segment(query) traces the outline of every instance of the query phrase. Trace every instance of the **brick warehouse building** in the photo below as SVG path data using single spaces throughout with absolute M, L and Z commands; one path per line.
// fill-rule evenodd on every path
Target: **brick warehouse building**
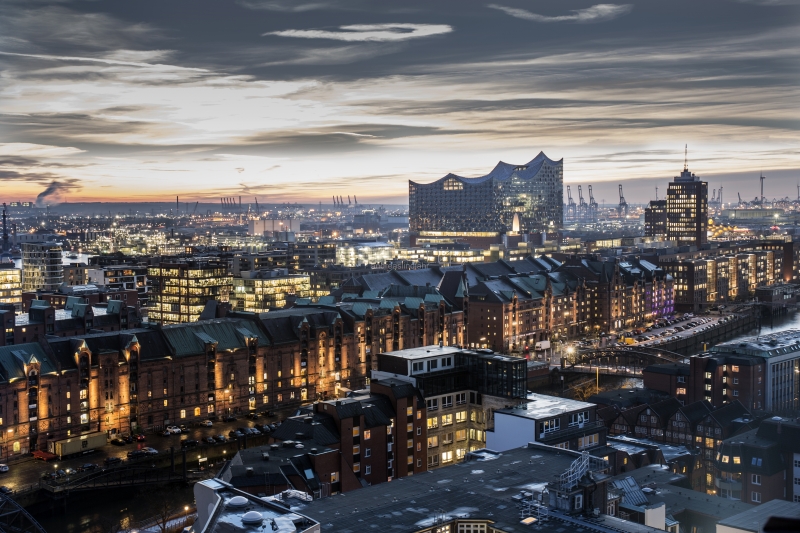
M 453 311 L 442 299 L 423 298 L 349 302 L 341 305 L 311 305 L 264 314 L 234 313 L 227 317 L 182 324 L 82 334 L 61 338 L 40 334 L 35 341 L 0 347 L 0 428 L 5 438 L 2 452 L 14 454 L 45 448 L 48 440 L 55 440 L 92 431 L 127 432 L 137 426 L 144 429 L 197 420 L 226 413 L 293 407 L 307 401 L 335 397 L 349 389 L 363 389 L 376 354 L 396 346 L 407 347 L 425 344 L 462 342 L 461 311 Z M 454 337 L 442 329 L 452 324 Z

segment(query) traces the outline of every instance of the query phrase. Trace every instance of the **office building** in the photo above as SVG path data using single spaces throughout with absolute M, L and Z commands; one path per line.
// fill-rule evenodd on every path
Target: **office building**
M 147 267 L 143 265 L 120 265 L 100 266 L 89 267 L 87 270 L 87 282 L 98 287 L 105 287 L 112 290 L 128 291 L 135 290 L 139 301 L 139 306 L 143 307 L 147 305 L 149 296 L 149 283 L 147 277 Z
M 62 247 L 58 244 L 50 242 L 32 242 L 22 244 L 22 274 L 24 291 L 33 291 L 41 289 L 47 291 L 56 291 L 64 280 L 64 274 L 62 260 Z
M 348 242 L 337 245 L 336 250 L 336 263 L 345 267 L 353 267 L 365 265 L 378 265 L 390 262 L 394 259 L 395 253 L 395 249 L 391 244 L 384 242 Z
M 272 270 L 250 271 L 242 271 L 239 276 L 233 278 L 233 291 L 230 297 L 231 306 L 235 311 L 264 312 L 282 308 L 297 298 L 308 298 L 310 294 L 310 276 L 303 274 L 289 274 L 287 269 L 276 269 Z
M 488 244 L 500 242 L 500 235 L 511 232 L 531 233 L 535 231 L 552 230 L 561 226 L 563 219 L 563 160 L 553 161 L 541 153 L 525 165 L 515 165 L 501 162 L 487 175 L 470 179 L 452 173 L 428 185 L 409 181 L 409 202 L 411 245 L 415 246 L 418 240 L 446 238 L 469 243 L 479 248 L 488 248 Z
M 227 263 L 214 260 L 192 260 L 176 261 L 163 261 L 156 265 L 148 268 L 148 277 L 152 284 L 152 292 L 149 309 L 149 321 L 163 324 L 173 324 L 196 321 L 204 309 L 207 303 L 213 301 L 228 302 L 232 286 L 232 278 L 227 272 Z
M 17 311 L 21 310 L 22 302 L 22 271 L 14 266 L 14 262 L 0 262 L 0 304 L 9 304 L 14 306 Z
M 667 200 L 650 201 L 648 207 L 645 208 L 645 236 L 652 237 L 666 237 L 667 233 Z
M 675 241 L 678 246 L 687 245 L 699 246 L 707 243 L 708 217 L 708 184 L 689 171 L 685 164 L 683 171 L 668 186 L 666 206 L 666 232 L 668 240 Z
M 63 266 L 63 283 L 69 286 L 82 286 L 88 284 L 88 268 L 85 263 L 71 262 Z

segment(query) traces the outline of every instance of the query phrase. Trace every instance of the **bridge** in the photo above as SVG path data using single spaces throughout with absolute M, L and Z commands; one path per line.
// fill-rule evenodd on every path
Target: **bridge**
M 42 482 L 40 487 L 55 496 L 66 495 L 72 492 L 79 491 L 126 487 L 187 481 L 189 476 L 166 469 L 135 465 L 129 465 L 104 470 L 100 470 L 81 475 L 68 476 L 67 480 Z
M 616 375 L 623 377 L 640 377 L 644 368 L 653 364 L 676 363 L 684 363 L 688 360 L 686 356 L 666 350 L 641 346 L 642 347 L 619 347 L 582 351 L 562 360 L 561 371 L 566 372 Z
M 13 499 L 10 496 L 0 493 L 0 532 L 5 533 L 46 533 L 40 524 L 22 507 Z

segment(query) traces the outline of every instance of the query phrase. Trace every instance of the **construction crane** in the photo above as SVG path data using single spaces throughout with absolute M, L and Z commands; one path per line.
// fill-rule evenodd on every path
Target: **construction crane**
M 589 206 L 591 218 L 593 222 L 597 220 L 597 211 L 598 205 L 593 195 L 592 189 L 592 185 L 588 185 L 589 201 Z
M 718 196 L 718 201 L 720 205 L 720 207 L 722 207 L 723 201 L 723 188 L 722 185 L 719 189 Z
M 198 210 L 199 202 L 200 201 L 197 201 L 193 210 L 192 215 L 196 214 L 197 208 Z
M 741 194 L 737 192 L 739 203 L 738 201 L 738 205 L 740 208 L 743 204 L 743 202 L 741 198 Z
M 618 207 L 618 216 L 623 216 L 627 217 L 628 211 L 628 205 L 624 197 L 623 192 L 623 188 L 621 184 L 619 184 L 619 197 L 620 199 Z
M 571 195 L 571 190 L 569 185 L 567 185 L 567 193 L 568 197 L 567 212 L 568 216 L 570 215 L 574 218 L 576 215 L 576 207 L 573 199 Z

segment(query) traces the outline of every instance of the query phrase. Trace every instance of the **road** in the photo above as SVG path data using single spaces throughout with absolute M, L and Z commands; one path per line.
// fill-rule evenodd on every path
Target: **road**
M 189 427 L 187 432 L 166 437 L 156 434 L 147 434 L 145 442 L 136 442 L 122 446 L 108 444 L 92 453 L 79 457 L 45 462 L 28 457 L 19 461 L 9 462 L 9 472 L 0 473 L 0 486 L 5 486 L 15 491 L 24 490 L 33 485 L 38 485 L 40 479 L 45 472 L 57 470 L 72 471 L 86 463 L 93 463 L 102 467 L 104 460 L 108 457 L 118 457 L 125 460 L 129 451 L 146 447 L 151 447 L 161 452 L 167 451 L 173 446 L 176 451 L 181 449 L 180 440 L 193 439 L 200 441 L 206 437 L 222 434 L 228 437 L 229 431 L 241 427 L 252 427 L 256 423 L 273 423 L 279 420 L 279 417 L 263 418 L 254 421 L 246 418 L 240 418 L 233 422 L 214 422 L 213 427 Z

